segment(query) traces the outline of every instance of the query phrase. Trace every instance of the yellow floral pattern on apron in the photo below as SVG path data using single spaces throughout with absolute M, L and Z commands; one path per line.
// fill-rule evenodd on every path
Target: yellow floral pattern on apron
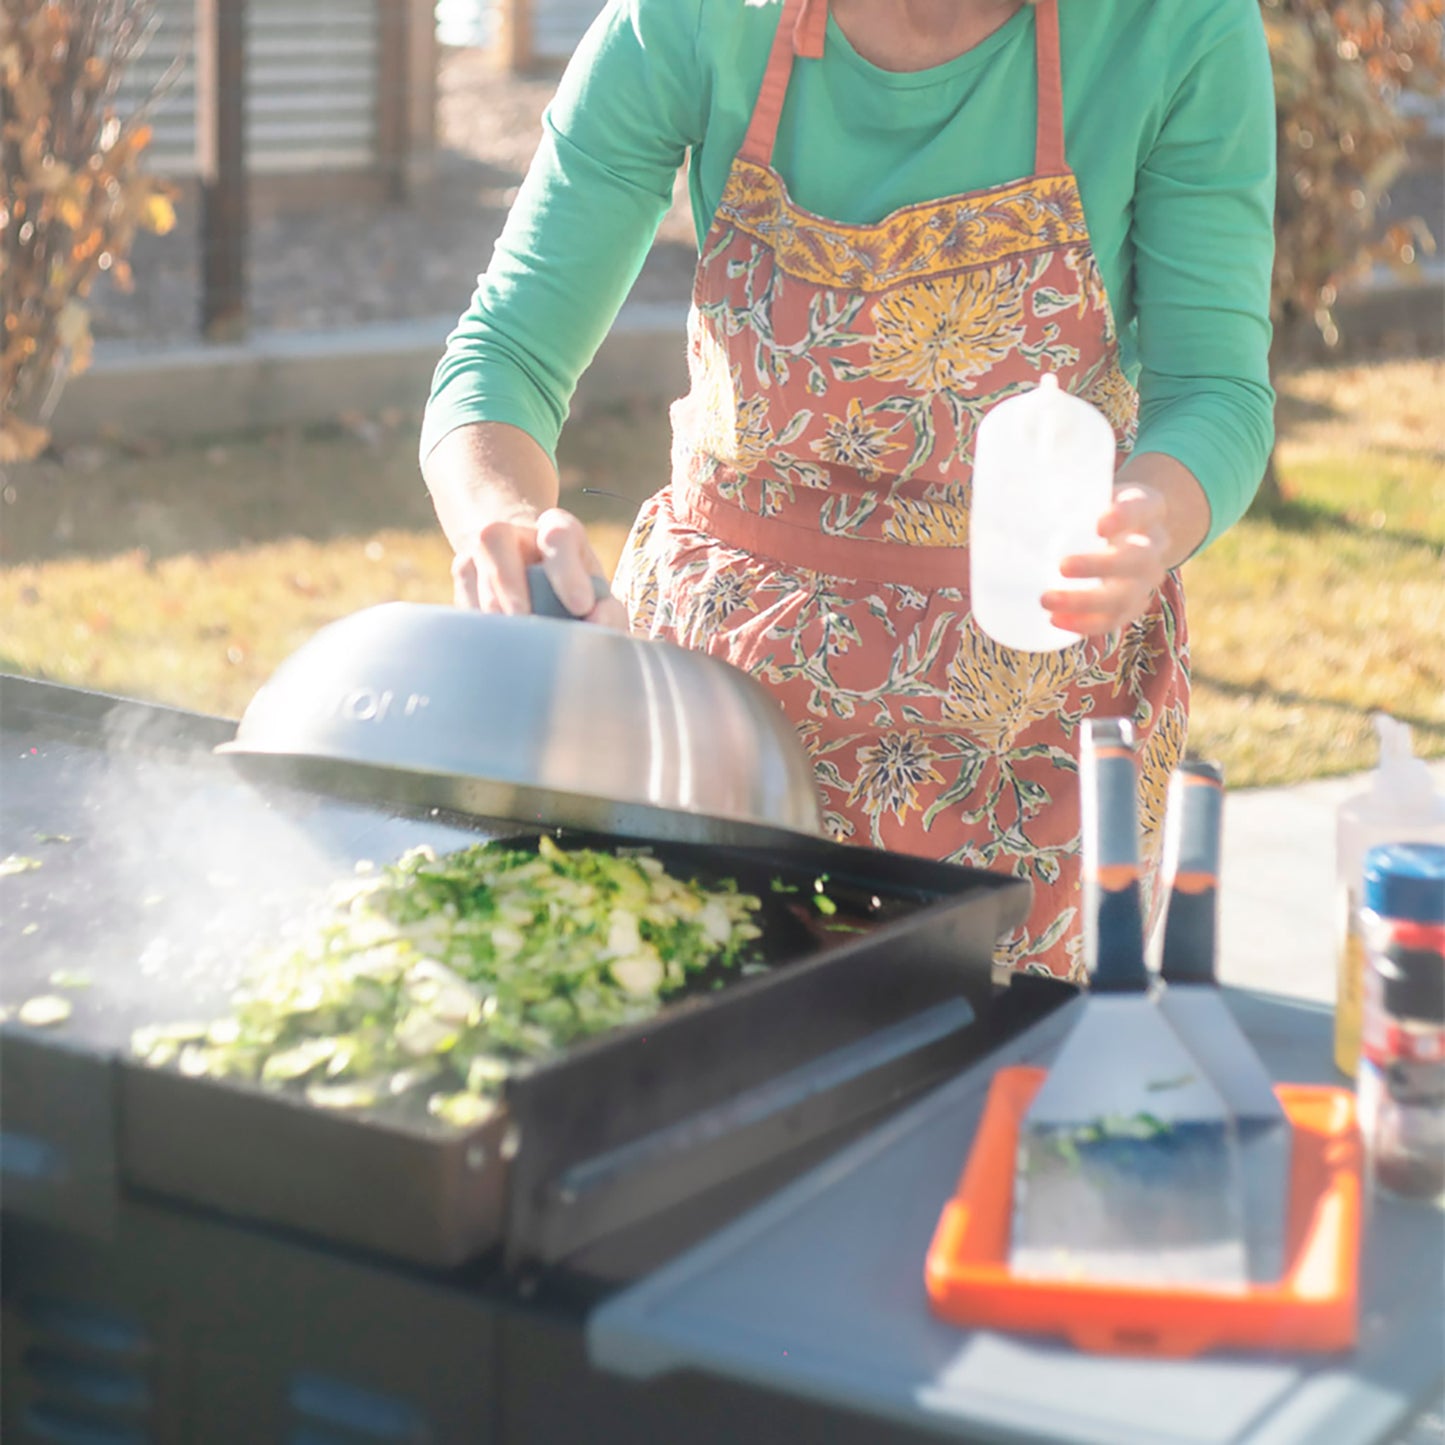
M 771 168 L 741 158 L 735 165 L 717 215 L 726 216 L 738 233 L 752 236 L 775 254 L 780 269 L 800 279 L 838 290 L 878 291 L 900 283 L 954 273 L 958 267 L 1070 244 L 1087 244 L 1088 237 L 1077 188 L 1070 177 L 1038 177 L 979 192 L 943 210 L 932 203 L 901 209 L 876 226 L 851 226 L 812 215 L 795 206 Z
M 1076 181 L 1066 170 L 901 210 L 872 226 L 843 225 L 801 210 L 767 160 L 801 15 L 813 0 L 787 0 L 759 108 L 701 252 L 689 325 L 690 395 L 675 405 L 672 482 L 640 512 L 616 579 L 636 632 L 708 651 L 749 671 L 776 694 L 811 754 L 829 829 L 842 840 L 1024 875 L 1035 889 L 1027 922 L 999 945 L 1000 963 L 1077 977 L 1083 970 L 1077 749 L 1080 725 L 1088 715 L 1129 716 L 1139 744 L 1146 886 L 1151 889 L 1169 777 L 1182 752 L 1187 721 L 1187 640 L 1179 578 L 1171 575 L 1147 614 L 1118 637 L 1085 639 L 1057 653 L 1027 654 L 997 645 L 974 626 L 967 600 L 972 448 L 979 420 L 999 400 L 1035 385 L 1046 369 L 1108 416 L 1125 456 L 1136 432 L 1137 395 L 1120 367 L 1113 317 L 1089 242 Z M 1040 47 L 1040 129 L 1063 155 L 1056 63 L 1056 0 L 1034 7 Z

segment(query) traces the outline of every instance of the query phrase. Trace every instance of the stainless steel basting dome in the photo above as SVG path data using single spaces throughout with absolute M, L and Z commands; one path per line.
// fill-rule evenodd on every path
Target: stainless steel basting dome
M 248 705 L 233 741 L 219 748 L 249 770 L 368 800 L 657 839 L 730 842 L 785 842 L 789 836 L 823 834 L 819 801 L 803 743 L 762 685 L 725 662 L 668 643 L 638 640 L 604 628 L 535 616 L 501 616 L 399 601 L 365 609 L 322 629 L 281 665 Z

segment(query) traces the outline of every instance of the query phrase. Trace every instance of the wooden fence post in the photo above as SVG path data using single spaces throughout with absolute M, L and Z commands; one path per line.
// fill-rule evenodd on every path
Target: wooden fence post
M 411 14 L 408 27 L 410 68 L 408 89 L 410 102 L 410 120 L 409 124 L 413 171 L 428 174 L 434 164 L 437 132 L 439 48 L 437 36 L 436 0 L 411 0 Z
M 533 43 L 532 8 L 531 0 L 496 0 L 497 31 L 496 50 L 500 65 L 509 72 L 514 73 L 528 70 L 534 62 Z
M 245 128 L 246 100 L 246 0 L 196 0 L 196 135 L 201 204 L 201 332 L 207 340 L 226 341 L 243 338 L 247 328 L 247 261 L 249 218 Z
M 408 189 L 408 160 L 412 149 L 410 116 L 411 54 L 410 17 L 408 0 L 376 0 L 376 17 L 378 38 L 377 107 L 377 155 L 382 171 L 388 200 L 394 204 L 405 201 Z

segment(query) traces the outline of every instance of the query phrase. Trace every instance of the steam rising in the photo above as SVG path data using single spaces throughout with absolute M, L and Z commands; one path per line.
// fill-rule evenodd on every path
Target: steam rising
M 8 1005 L 52 989 L 55 976 L 83 976 L 89 987 L 74 993 L 76 1031 L 118 1045 L 136 1024 L 212 1017 L 259 956 L 294 937 L 334 883 L 353 874 L 359 861 L 388 862 L 421 841 L 442 851 L 477 841 L 479 834 L 441 821 L 400 817 L 290 789 L 252 786 L 212 750 L 202 723 L 161 709 L 121 706 L 107 714 L 94 746 L 7 731 L 0 763 L 0 853 L 36 854 L 43 867 L 0 883 L 0 954 L 5 960 L 4 998 Z

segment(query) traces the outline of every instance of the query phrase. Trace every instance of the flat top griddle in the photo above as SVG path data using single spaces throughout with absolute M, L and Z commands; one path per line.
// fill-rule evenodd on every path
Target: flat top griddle
M 70 1020 L 38 1031 L 96 1051 L 129 1054 L 132 1033 L 143 1025 L 207 1019 L 221 1014 L 254 960 L 293 937 L 332 885 L 363 867 L 391 862 L 422 843 L 441 853 L 493 840 L 524 846 L 547 830 L 569 847 L 648 847 L 642 842 L 429 809 L 411 812 L 249 778 L 212 748 L 232 736 L 232 723 L 149 705 L 82 694 L 44 684 L 8 681 L 0 695 L 0 857 L 33 860 L 38 866 L 0 876 L 0 1006 L 11 1011 L 40 994 L 61 996 L 74 1006 Z M 800 920 L 807 906 L 771 892 L 767 885 L 790 867 L 786 852 L 662 843 L 650 849 L 691 876 L 735 879 L 763 897 L 761 959 L 783 967 L 843 944 L 861 909 L 877 914 L 871 924 L 902 918 L 935 902 L 940 894 L 927 878 L 912 885 L 896 867 L 881 895 L 871 893 L 871 864 L 862 864 L 863 880 L 832 879 L 843 909 L 836 937 L 820 915 L 811 929 Z M 802 842 L 805 861 L 819 857 L 868 858 L 867 853 Z
M 6 1039 L 25 1039 L 26 1101 L 46 1113 L 48 1055 L 74 1051 L 114 1070 L 117 1178 L 160 1194 L 448 1269 L 504 1242 L 510 1261 L 561 1259 L 739 1175 L 876 1117 L 1062 1001 L 1057 992 L 1008 1011 L 1007 1027 L 993 1023 L 992 943 L 1026 911 L 1028 887 L 1012 879 L 915 858 L 803 839 L 792 848 L 656 843 L 651 850 L 668 869 L 708 881 L 730 876 L 765 900 L 763 951 L 770 970 L 666 1006 L 650 1020 L 589 1039 L 508 1079 L 503 1110 L 473 1131 L 456 1131 L 415 1110 L 337 1113 L 239 1081 L 187 1078 L 130 1056 L 136 1027 L 217 1018 L 253 960 L 305 924 L 310 907 L 363 860 L 383 865 L 419 843 L 443 852 L 488 840 L 536 837 L 544 822 L 403 811 L 245 779 L 212 750 L 235 732 L 230 722 L 24 680 L 0 678 L 0 853 L 37 859 L 40 867 L 0 877 L 0 1005 L 56 993 L 72 1002 L 72 1017 L 45 1030 L 5 1022 Z M 770 895 L 769 879 L 806 890 L 825 872 L 833 897 L 880 903 L 867 932 L 834 936 L 799 927 L 795 903 Z M 637 840 L 563 834 L 562 845 L 637 847 Z

